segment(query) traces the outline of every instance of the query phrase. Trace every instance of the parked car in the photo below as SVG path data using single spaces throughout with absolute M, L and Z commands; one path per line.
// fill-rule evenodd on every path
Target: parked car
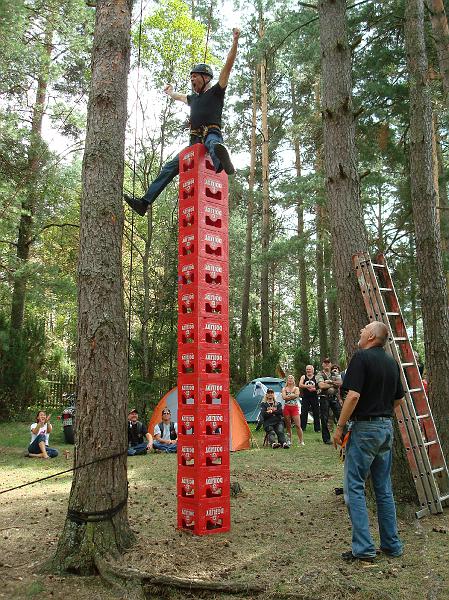
M 61 420 L 62 422 L 64 439 L 67 444 L 74 444 L 74 429 L 75 421 L 76 401 L 76 397 L 75 393 L 65 394 L 65 399 L 67 403 L 67 407 L 63 409 L 61 416 Z

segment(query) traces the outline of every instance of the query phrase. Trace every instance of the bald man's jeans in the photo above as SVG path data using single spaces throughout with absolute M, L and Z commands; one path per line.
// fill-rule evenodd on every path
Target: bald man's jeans
M 365 496 L 365 482 L 370 474 L 376 498 L 378 524 L 380 537 L 380 548 L 392 556 L 401 556 L 403 549 L 402 543 L 398 536 L 395 504 L 392 490 L 391 479 L 392 450 L 393 436 L 393 424 L 391 418 L 379 417 L 371 421 L 358 421 L 352 422 L 351 433 L 346 448 L 346 453 L 344 465 L 344 496 L 352 525 L 352 554 L 357 557 L 369 556 L 374 557 L 376 553 L 376 547 L 370 532 L 368 514 Z

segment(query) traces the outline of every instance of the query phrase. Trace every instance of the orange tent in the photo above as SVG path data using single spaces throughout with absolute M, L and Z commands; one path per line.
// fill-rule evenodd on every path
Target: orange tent
M 230 451 L 246 450 L 250 448 L 250 430 L 240 407 L 234 398 L 230 396 Z M 162 421 L 162 412 L 163 408 L 168 407 L 171 412 L 172 420 L 176 422 L 177 418 L 178 398 L 177 387 L 173 387 L 159 402 L 155 408 L 151 417 L 148 427 L 148 431 L 153 435 L 155 425 Z

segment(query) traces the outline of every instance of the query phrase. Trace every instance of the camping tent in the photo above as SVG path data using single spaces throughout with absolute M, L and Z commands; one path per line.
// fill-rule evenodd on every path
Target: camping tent
M 234 398 L 230 395 L 230 447 L 231 451 L 245 450 L 250 448 L 250 431 L 242 411 Z M 178 395 L 177 387 L 173 387 L 159 402 L 152 414 L 148 428 L 148 431 L 153 434 L 155 425 L 162 421 L 162 408 L 167 407 L 171 410 L 172 421 L 177 421 Z
M 236 399 L 240 407 L 243 412 L 247 422 L 256 422 L 259 412 L 259 406 L 263 396 L 264 389 L 269 388 L 273 389 L 278 399 L 281 399 L 280 395 L 282 388 L 285 384 L 285 380 L 272 377 L 264 377 L 254 379 L 244 386 L 240 390 L 236 396 Z

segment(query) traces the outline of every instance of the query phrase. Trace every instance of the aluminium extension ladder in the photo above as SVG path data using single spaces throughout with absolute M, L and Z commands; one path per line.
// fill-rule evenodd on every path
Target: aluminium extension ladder
M 357 253 L 352 259 L 367 312 L 370 321 L 381 321 L 388 327 L 389 339 L 386 349 L 395 359 L 400 367 L 401 378 L 405 394 L 405 403 L 396 409 L 397 420 L 420 504 L 420 509 L 415 513 L 418 518 L 430 514 L 441 513 L 449 498 L 449 475 L 447 465 L 442 450 L 432 413 L 418 368 L 414 352 L 410 342 L 390 273 L 384 255 L 380 253 L 373 263 L 367 253 Z

